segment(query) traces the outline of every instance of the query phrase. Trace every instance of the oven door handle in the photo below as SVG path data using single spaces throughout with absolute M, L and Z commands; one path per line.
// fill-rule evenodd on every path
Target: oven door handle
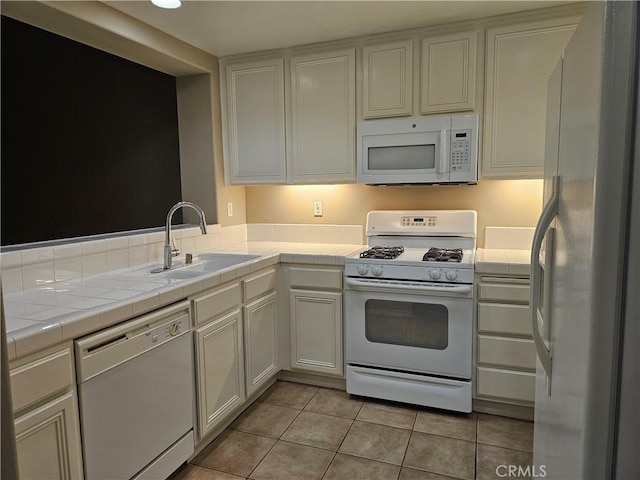
M 347 277 L 346 280 L 346 285 L 355 287 L 376 288 L 397 289 L 419 291 L 423 292 L 444 293 L 467 294 L 472 292 L 472 286 L 468 285 L 453 286 L 438 286 L 428 285 L 402 284 L 394 285 L 383 282 L 378 283 L 359 280 Z

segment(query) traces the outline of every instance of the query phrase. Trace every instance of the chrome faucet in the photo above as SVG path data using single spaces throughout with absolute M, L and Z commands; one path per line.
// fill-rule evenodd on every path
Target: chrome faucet
M 177 249 L 172 249 L 171 243 L 171 222 L 173 214 L 179 209 L 183 207 L 189 207 L 195 210 L 198 214 L 200 218 L 200 228 L 203 235 L 207 233 L 205 214 L 201 207 L 191 202 L 183 201 L 175 204 L 169 211 L 166 218 L 164 254 L 164 264 L 162 269 L 154 270 L 153 273 L 172 269 L 172 257 L 180 255 L 180 251 Z

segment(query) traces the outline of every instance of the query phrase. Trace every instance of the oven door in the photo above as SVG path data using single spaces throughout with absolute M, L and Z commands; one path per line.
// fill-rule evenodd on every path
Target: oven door
M 355 286 L 346 280 L 347 287 L 345 295 L 345 355 L 348 364 L 378 367 L 395 370 L 437 375 L 470 380 L 472 372 L 473 298 L 471 285 L 441 286 L 434 284 L 423 287 L 395 287 Z

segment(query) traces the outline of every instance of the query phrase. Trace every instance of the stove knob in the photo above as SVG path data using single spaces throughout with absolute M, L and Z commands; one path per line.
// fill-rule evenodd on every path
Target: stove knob
M 379 276 L 382 275 L 383 270 L 382 267 L 383 266 L 374 266 L 373 269 L 373 273 L 375 276 Z
M 446 275 L 447 280 L 452 281 L 456 279 L 458 275 L 457 271 L 453 270 L 449 270 L 451 271 L 446 272 L 445 277 Z
M 431 270 L 429 273 L 430 278 L 433 280 L 438 280 L 441 276 L 441 274 L 440 270 Z
M 369 269 L 368 265 L 358 265 L 358 267 L 357 269 L 359 274 L 364 276 L 365 275 L 369 272 Z

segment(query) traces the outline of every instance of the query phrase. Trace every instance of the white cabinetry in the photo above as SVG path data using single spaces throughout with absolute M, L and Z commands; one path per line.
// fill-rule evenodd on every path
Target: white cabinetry
M 477 334 L 477 359 L 476 392 L 478 398 L 517 405 L 530 406 L 534 400 L 536 351 L 532 336 L 532 330 L 529 312 L 529 279 L 482 276 L 478 285 Z
M 412 115 L 413 63 L 413 40 L 408 40 L 367 46 L 362 48 L 363 74 L 362 96 L 363 114 L 364 119 L 408 115 Z
M 249 397 L 259 391 L 279 370 L 277 344 L 276 273 L 274 267 L 234 282 L 228 283 L 192 298 L 192 309 L 196 328 L 195 333 L 196 367 L 199 439 L 216 429 L 244 404 Z
M 422 39 L 421 72 L 421 113 L 426 114 L 457 111 L 473 110 L 475 106 L 476 70 L 476 31 L 430 37 Z
M 18 464 L 20 478 L 29 479 L 74 479 L 83 478 L 82 455 L 72 350 L 70 346 L 54 348 L 36 356 L 30 356 L 15 362 L 11 366 L 11 377 Z
M 279 369 L 278 350 L 277 296 L 275 290 L 277 281 L 276 272 L 273 268 L 258 273 L 243 280 L 243 294 L 246 305 L 243 309 L 244 313 L 245 360 L 246 386 L 247 396 L 250 396 L 261 388 Z
M 290 267 L 288 279 L 290 315 L 290 348 L 292 369 L 311 373 L 343 376 L 342 303 L 342 270 L 330 268 L 312 267 Z
M 355 48 L 296 56 L 291 58 L 291 128 L 290 163 L 293 183 L 336 182 L 355 181 Z
M 544 148 L 545 144 L 546 96 L 547 83 L 554 68 L 579 22 L 580 17 L 572 16 L 496 27 L 487 29 L 484 129 L 482 177 L 504 178 L 541 177 L 543 172 Z
M 225 125 L 225 172 L 229 184 L 282 183 L 286 182 L 285 157 L 285 119 L 283 69 L 283 57 L 225 65 L 226 81 L 221 83 L 226 90 L 226 103 L 224 111 Z
M 198 437 L 201 438 L 226 419 L 229 414 L 245 401 L 244 380 L 243 331 L 240 306 L 241 302 L 241 291 L 239 283 L 235 282 L 206 293 L 193 299 L 194 322 L 197 328 L 195 332 L 196 368 L 198 412 Z

